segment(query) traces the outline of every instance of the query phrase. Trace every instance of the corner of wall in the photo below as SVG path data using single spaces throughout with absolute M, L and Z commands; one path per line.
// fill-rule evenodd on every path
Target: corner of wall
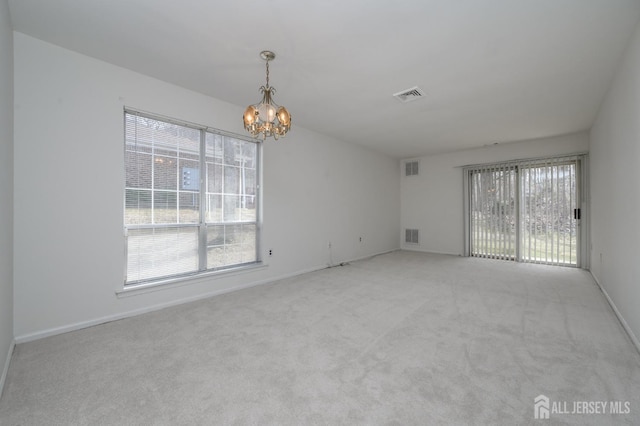
M 13 340 L 10 345 L 9 348 L 4 365 L 4 367 L 2 371 L 2 375 L 0 377 L 0 398 L 1 400 L 4 389 L 7 376 L 13 352 L 15 348 L 15 340 Z
M 639 350 L 640 316 L 637 307 L 640 302 L 640 288 L 636 284 L 640 271 L 635 248 L 640 227 L 631 212 L 640 209 L 640 196 L 637 190 L 637 176 L 635 172 L 640 151 L 637 142 L 640 132 L 636 118 L 640 111 L 640 22 L 629 41 L 595 119 L 589 135 L 589 161 L 591 216 L 589 224 L 592 244 L 590 248 L 591 273 L 629 336 Z
M 0 379 L 0 396 L 3 389 L 9 366 L 12 352 L 15 346 L 13 324 L 13 223 L 13 192 L 13 182 L 14 118 L 13 114 L 14 108 L 14 52 L 13 31 L 8 2 L 7 0 L 0 0 L 0 199 L 10 201 L 0 204 L 0 354 L 0 365 L 4 365 Z
M 617 318 L 633 344 L 640 354 L 640 341 L 631 328 L 618 309 L 616 305 L 598 279 L 594 274 L 590 274 L 599 288 L 605 297 L 610 306 L 614 312 Z

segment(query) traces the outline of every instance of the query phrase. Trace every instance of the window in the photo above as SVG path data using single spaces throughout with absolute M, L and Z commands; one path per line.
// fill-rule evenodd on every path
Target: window
M 126 248 L 125 286 L 251 264 L 259 261 L 257 246 L 258 237 L 259 181 L 258 159 L 259 151 L 257 143 L 202 127 L 132 111 L 125 110 L 125 200 L 124 225 Z

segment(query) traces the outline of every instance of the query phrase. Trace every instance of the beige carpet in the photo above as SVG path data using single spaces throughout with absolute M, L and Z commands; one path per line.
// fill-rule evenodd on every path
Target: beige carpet
M 67 334 L 16 346 L 0 407 L 0 425 L 114 425 L 271 424 L 275 425 L 572 424 L 640 424 L 640 357 L 587 271 L 575 269 L 396 251 L 386 255 Z M 571 410 L 575 402 L 603 401 L 629 403 L 630 414 L 550 414 L 551 420 L 534 420 L 534 398 L 541 394 Z

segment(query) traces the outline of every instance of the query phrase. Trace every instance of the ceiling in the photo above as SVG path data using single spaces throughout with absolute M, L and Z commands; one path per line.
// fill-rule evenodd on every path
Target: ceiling
M 276 88 L 275 101 L 291 110 L 294 126 L 302 126 L 347 142 L 361 144 L 399 159 L 513 141 L 570 133 L 590 128 L 640 14 L 640 0 L 394 0 L 329 0 L 309 2 L 297 0 L 246 0 L 242 1 L 176 0 L 9 0 L 14 30 L 87 55 L 242 106 L 258 102 L 266 71 L 258 53 L 268 48 L 278 55 L 270 67 L 270 84 Z M 426 93 L 422 99 L 403 104 L 391 95 L 417 85 Z

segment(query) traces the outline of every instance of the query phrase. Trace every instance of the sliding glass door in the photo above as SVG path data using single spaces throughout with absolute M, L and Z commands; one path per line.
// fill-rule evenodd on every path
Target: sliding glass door
M 467 246 L 467 254 L 471 256 L 557 265 L 580 266 L 580 184 L 581 156 L 530 161 L 521 161 L 466 168 Z

